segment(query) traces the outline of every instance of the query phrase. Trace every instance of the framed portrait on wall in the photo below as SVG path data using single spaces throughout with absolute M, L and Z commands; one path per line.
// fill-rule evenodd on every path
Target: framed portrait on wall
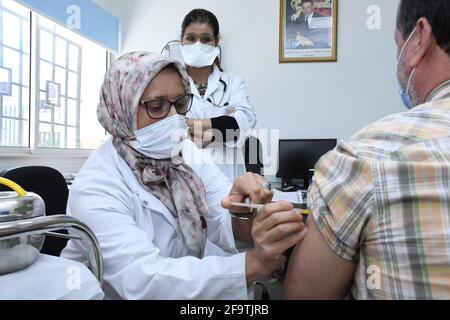
M 280 42 L 279 46 L 280 63 L 301 62 L 333 62 L 337 61 L 337 30 L 338 8 L 338 0 L 280 0 Z
M 51 81 L 47 81 L 46 84 L 46 104 L 52 106 L 60 106 L 60 85 L 57 83 Z

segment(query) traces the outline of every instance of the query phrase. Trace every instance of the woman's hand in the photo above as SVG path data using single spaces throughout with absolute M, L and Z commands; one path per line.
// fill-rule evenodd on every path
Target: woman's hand
M 249 212 L 246 209 L 242 210 L 242 208 L 232 207 L 231 202 L 244 202 L 247 197 L 252 203 L 259 204 L 265 204 L 271 202 L 274 194 L 273 191 L 264 186 L 267 185 L 267 181 L 261 176 L 257 174 L 251 173 L 247 173 L 237 178 L 234 182 L 233 186 L 228 196 L 222 200 L 222 206 L 226 209 L 232 210 L 234 212 Z
M 248 208 L 234 207 L 230 204 L 234 202 L 243 202 L 248 198 L 251 203 L 260 204 L 265 204 L 272 201 L 273 191 L 265 188 L 266 180 L 259 175 L 252 173 L 247 173 L 237 178 L 228 196 L 222 200 L 222 207 L 229 210 L 235 214 L 242 214 L 247 215 L 251 212 Z M 237 219 L 233 219 L 232 224 L 234 236 L 236 240 L 252 245 L 253 240 L 251 234 L 252 222 L 253 218 L 250 219 L 246 221 Z
M 235 107 L 231 107 L 227 109 L 225 115 L 228 116 L 232 116 L 235 112 L 236 114 L 237 109 Z
M 267 205 L 257 213 L 253 220 L 253 224 L 251 233 L 253 238 L 254 248 L 247 253 L 246 268 L 247 283 L 250 284 L 262 277 L 269 275 L 277 269 L 281 267 L 284 262 L 283 253 L 288 249 L 296 245 L 305 237 L 307 230 L 301 214 L 293 210 L 292 204 L 285 202 L 272 203 Z
M 249 214 L 248 209 L 235 207 L 232 206 L 232 202 L 244 202 L 246 198 L 250 199 L 251 203 L 264 204 L 268 204 L 257 213 L 248 221 L 233 219 L 233 230 L 236 239 L 250 243 L 253 242 L 254 248 L 247 253 L 246 260 L 246 272 L 248 284 L 271 273 L 280 267 L 284 263 L 283 252 L 299 243 L 304 237 L 306 233 L 306 228 L 303 222 L 303 218 L 300 213 L 293 211 L 293 205 L 286 202 L 282 202 L 271 203 L 273 196 L 273 191 L 265 187 L 267 183 L 265 179 L 257 174 L 247 173 L 239 178 L 235 181 L 228 197 L 222 199 L 222 206 L 236 214 Z
M 211 119 L 192 119 L 188 118 L 187 123 L 191 139 L 197 146 L 198 148 L 203 149 L 209 146 L 214 140 L 214 136 L 212 128 Z

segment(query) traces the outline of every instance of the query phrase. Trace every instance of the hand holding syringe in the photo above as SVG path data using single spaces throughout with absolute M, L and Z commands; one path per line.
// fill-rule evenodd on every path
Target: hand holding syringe
M 247 214 L 235 214 L 231 213 L 232 216 L 239 219 L 246 220 L 250 219 L 253 214 L 253 211 L 262 209 L 265 205 L 266 204 L 255 204 L 249 203 L 248 199 L 247 198 L 245 203 L 233 202 L 231 204 L 232 206 L 252 209 L 252 212 Z M 303 215 L 307 215 L 311 214 L 311 211 L 306 209 L 306 205 L 305 204 L 297 203 L 290 203 L 293 205 L 294 209 L 299 209 L 298 213 Z

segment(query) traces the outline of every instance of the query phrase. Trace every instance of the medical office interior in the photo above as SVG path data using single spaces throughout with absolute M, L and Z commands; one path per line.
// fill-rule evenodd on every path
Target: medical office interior
M 149 213 L 155 200 L 165 213 L 149 218 L 134 212 L 137 231 L 148 225 L 140 219 L 150 219 L 152 232 L 142 231 L 142 238 L 127 239 L 124 243 L 136 248 L 136 263 L 130 260 L 121 270 L 117 265 L 125 255 L 115 258 L 112 246 L 122 247 L 120 240 L 107 239 L 108 231 L 86 216 L 104 214 L 97 207 L 114 210 L 111 205 L 89 197 L 89 205 L 67 203 L 99 191 L 103 186 L 93 187 L 80 172 L 83 166 L 91 170 L 96 166 L 86 160 L 108 142 L 112 150 L 111 134 L 99 120 L 101 97 L 109 94 L 119 101 L 127 100 L 125 94 L 106 87 L 105 74 L 121 56 L 131 52 L 151 52 L 159 55 L 148 59 L 183 59 L 180 40 L 183 20 L 191 10 L 201 8 L 213 13 L 220 24 L 220 65 L 224 73 L 239 75 L 246 87 L 240 93 L 252 108 L 255 118 L 248 135 L 235 152 L 231 164 L 241 156 L 245 164 L 244 171 L 258 173 L 275 201 L 284 200 L 292 203 L 302 210 L 304 220 L 313 219 L 307 190 L 313 182 L 314 168 L 320 158 L 365 127 L 389 115 L 407 111 L 398 93 L 397 70 L 398 49 L 394 38 L 399 1 L 383 0 L 298 1 L 258 0 L 0 0 L 0 178 L 0 299 L 231 299 L 282 299 L 292 248 L 284 251 L 283 262 L 257 279 L 251 279 L 242 254 L 250 248 L 236 240 L 236 248 L 228 248 L 229 236 L 220 235 L 217 246 L 228 241 L 226 253 L 215 247 L 210 250 L 221 257 L 209 263 L 207 257 L 196 257 L 204 263 L 186 259 L 190 249 L 174 249 L 173 242 L 187 235 L 177 225 L 173 238 L 169 227 L 157 227 L 169 214 L 161 195 L 136 198 Z M 330 59 L 299 59 L 293 62 L 283 58 L 285 38 L 288 31 L 282 21 L 292 22 L 308 3 L 316 13 L 331 10 L 333 24 L 330 44 L 336 55 Z M 232 106 L 233 98 L 227 91 L 233 91 L 235 78 L 222 76 L 212 102 L 216 108 Z M 114 187 L 108 193 L 135 192 L 131 184 L 116 189 L 115 173 L 106 166 L 98 174 L 99 180 Z M 230 210 L 223 209 L 218 231 L 235 222 Z M 204 170 L 200 175 L 208 192 L 209 184 L 221 179 Z M 232 183 L 243 173 L 234 168 L 232 173 L 222 172 Z M 110 220 L 111 226 L 122 224 L 131 228 L 131 220 Z M 136 179 L 130 169 L 128 174 L 117 180 Z M 200 271 L 206 279 L 191 283 Z M 142 239 L 152 245 L 151 251 L 146 249 Z M 93 212 L 75 213 L 91 207 Z M 138 279 L 141 271 L 149 279 Z M 137 257 L 138 250 L 149 258 Z M 177 268 L 176 259 L 185 259 Z

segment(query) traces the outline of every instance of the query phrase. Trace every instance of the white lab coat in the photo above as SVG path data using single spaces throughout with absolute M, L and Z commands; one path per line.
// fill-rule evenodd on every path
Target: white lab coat
M 208 80 L 208 87 L 205 96 L 201 97 L 193 80 L 190 78 L 191 91 L 194 95 L 193 105 L 186 117 L 196 119 L 205 119 L 214 118 L 226 115 L 228 109 L 234 107 L 237 111 L 230 116 L 235 118 L 240 129 L 241 134 L 237 142 L 232 141 L 224 144 L 214 145 L 202 150 L 209 154 L 222 172 L 232 181 L 246 172 L 243 150 L 244 143 L 250 132 L 255 128 L 257 120 L 255 110 L 249 103 L 245 82 L 240 76 L 221 72 L 218 67 L 214 63 L 213 71 Z M 223 80 L 227 86 L 226 92 L 224 92 L 224 86 L 219 80 Z M 220 107 L 215 106 L 208 101 L 209 98 L 214 104 L 220 105 Z M 224 106 L 225 102 L 230 105 Z
M 110 139 L 90 156 L 77 177 L 71 189 L 68 204 L 68 214 L 87 224 L 95 233 L 100 244 L 104 266 L 105 298 L 143 299 L 249 299 L 245 273 L 245 253 L 238 253 L 233 236 L 230 215 L 221 207 L 220 202 L 229 192 L 231 184 L 218 169 L 191 141 L 187 141 L 183 150 L 184 159 L 200 177 L 205 185 L 208 206 L 214 217 L 207 221 L 207 239 L 222 249 L 229 256 L 210 256 L 200 259 L 187 255 L 187 249 L 182 237 L 178 223 L 162 202 L 144 189 L 139 183 L 126 163 L 118 154 Z M 61 257 L 86 263 L 81 253 L 83 249 L 79 242 L 70 240 Z

